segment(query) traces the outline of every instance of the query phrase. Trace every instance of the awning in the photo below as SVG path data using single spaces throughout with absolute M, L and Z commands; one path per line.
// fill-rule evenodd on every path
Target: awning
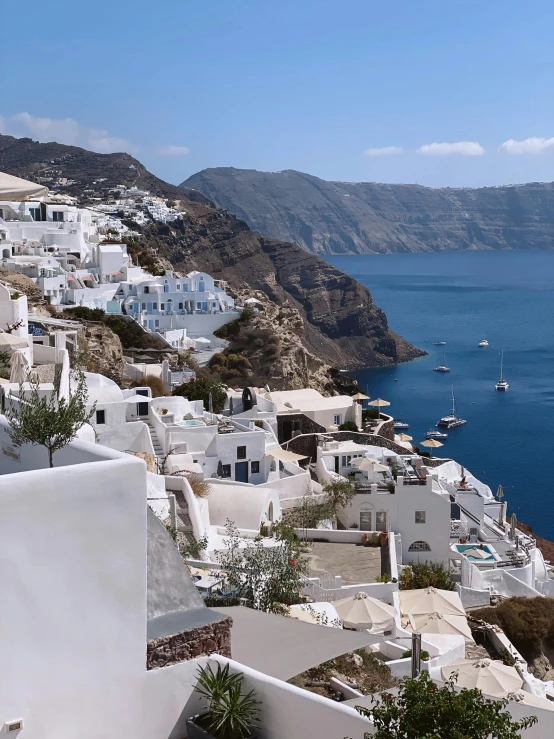
M 6 173 L 0 172 L 0 200 L 7 201 L 5 200 L 21 201 L 36 197 L 43 196 L 48 194 L 48 189 L 45 187 Z
M 311 668 L 342 655 L 383 640 L 383 636 L 370 634 L 363 631 L 352 631 L 308 624 L 295 619 L 263 612 L 241 606 L 217 608 L 218 612 L 231 617 L 233 621 L 231 632 L 231 651 L 234 660 L 280 680 L 287 680 Z
M 292 462 L 298 461 L 302 459 L 306 459 L 309 455 L 300 455 L 278 447 L 274 449 L 267 451 L 267 454 L 283 462 L 287 461 Z

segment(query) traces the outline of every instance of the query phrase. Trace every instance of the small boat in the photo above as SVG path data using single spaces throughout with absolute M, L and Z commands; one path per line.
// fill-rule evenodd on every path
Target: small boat
M 444 440 L 448 439 L 448 434 L 440 431 L 438 430 L 430 430 L 426 432 L 426 439 L 431 439 Z
M 450 368 L 446 365 L 446 361 L 445 354 L 443 351 L 443 364 L 440 365 L 434 368 L 433 367 L 433 371 L 443 373 L 450 372 Z
M 488 347 L 489 345 L 488 341 L 485 339 L 481 341 L 480 341 L 478 345 L 478 347 L 484 348 L 482 347 Z
M 437 341 L 433 343 L 438 346 L 446 345 L 446 341 Z
M 500 376 L 500 380 L 496 383 L 495 388 L 496 391 L 505 391 L 509 388 L 509 384 L 503 377 L 503 349 L 501 353 Z
M 458 417 L 455 402 L 454 389 L 452 385 L 452 409 L 451 413 L 443 417 L 437 422 L 436 426 L 440 428 L 445 428 L 449 429 L 458 427 L 467 423 L 467 421 Z
M 400 419 L 396 420 L 395 420 L 393 425 L 395 430 L 409 429 L 410 427 L 408 423 L 404 422 Z

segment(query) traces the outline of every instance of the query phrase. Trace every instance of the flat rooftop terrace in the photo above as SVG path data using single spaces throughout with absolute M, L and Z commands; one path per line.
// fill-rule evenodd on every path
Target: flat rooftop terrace
M 341 576 L 344 585 L 376 582 L 376 578 L 381 574 L 381 548 L 359 546 L 355 544 L 347 543 L 314 542 L 310 546 L 310 553 L 305 555 L 308 560 L 309 572 L 308 577 L 317 577 L 327 574 L 334 576 Z

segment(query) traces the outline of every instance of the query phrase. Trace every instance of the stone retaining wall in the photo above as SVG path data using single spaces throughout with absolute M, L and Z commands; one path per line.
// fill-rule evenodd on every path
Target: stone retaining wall
M 302 413 L 277 414 L 277 436 L 280 444 L 290 440 L 292 437 L 293 429 L 298 429 L 302 435 L 324 433 L 327 429 Z
M 200 656 L 206 656 L 215 653 L 231 658 L 231 632 L 232 620 L 229 616 L 217 622 L 198 627 L 189 631 L 152 640 L 147 643 L 147 669 L 151 670 L 194 659 Z
M 335 432 L 326 432 L 326 436 L 331 437 L 335 440 L 340 441 L 353 441 L 360 444 L 380 447 L 401 454 L 408 454 L 408 450 L 392 440 L 379 434 L 371 434 L 362 432 L 344 431 L 337 431 Z M 317 434 L 305 434 L 307 435 L 297 436 L 284 444 L 285 448 L 295 453 L 309 456 L 311 462 L 315 462 L 317 458 Z M 424 463 L 429 467 L 436 467 L 449 460 L 448 459 L 426 458 Z

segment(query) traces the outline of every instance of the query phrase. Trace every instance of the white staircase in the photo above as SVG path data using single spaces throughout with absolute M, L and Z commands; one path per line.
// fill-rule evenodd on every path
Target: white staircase
M 153 446 L 154 452 L 157 458 L 163 457 L 164 453 L 158 437 L 156 432 L 153 426 L 150 421 L 144 421 L 148 427 Z

